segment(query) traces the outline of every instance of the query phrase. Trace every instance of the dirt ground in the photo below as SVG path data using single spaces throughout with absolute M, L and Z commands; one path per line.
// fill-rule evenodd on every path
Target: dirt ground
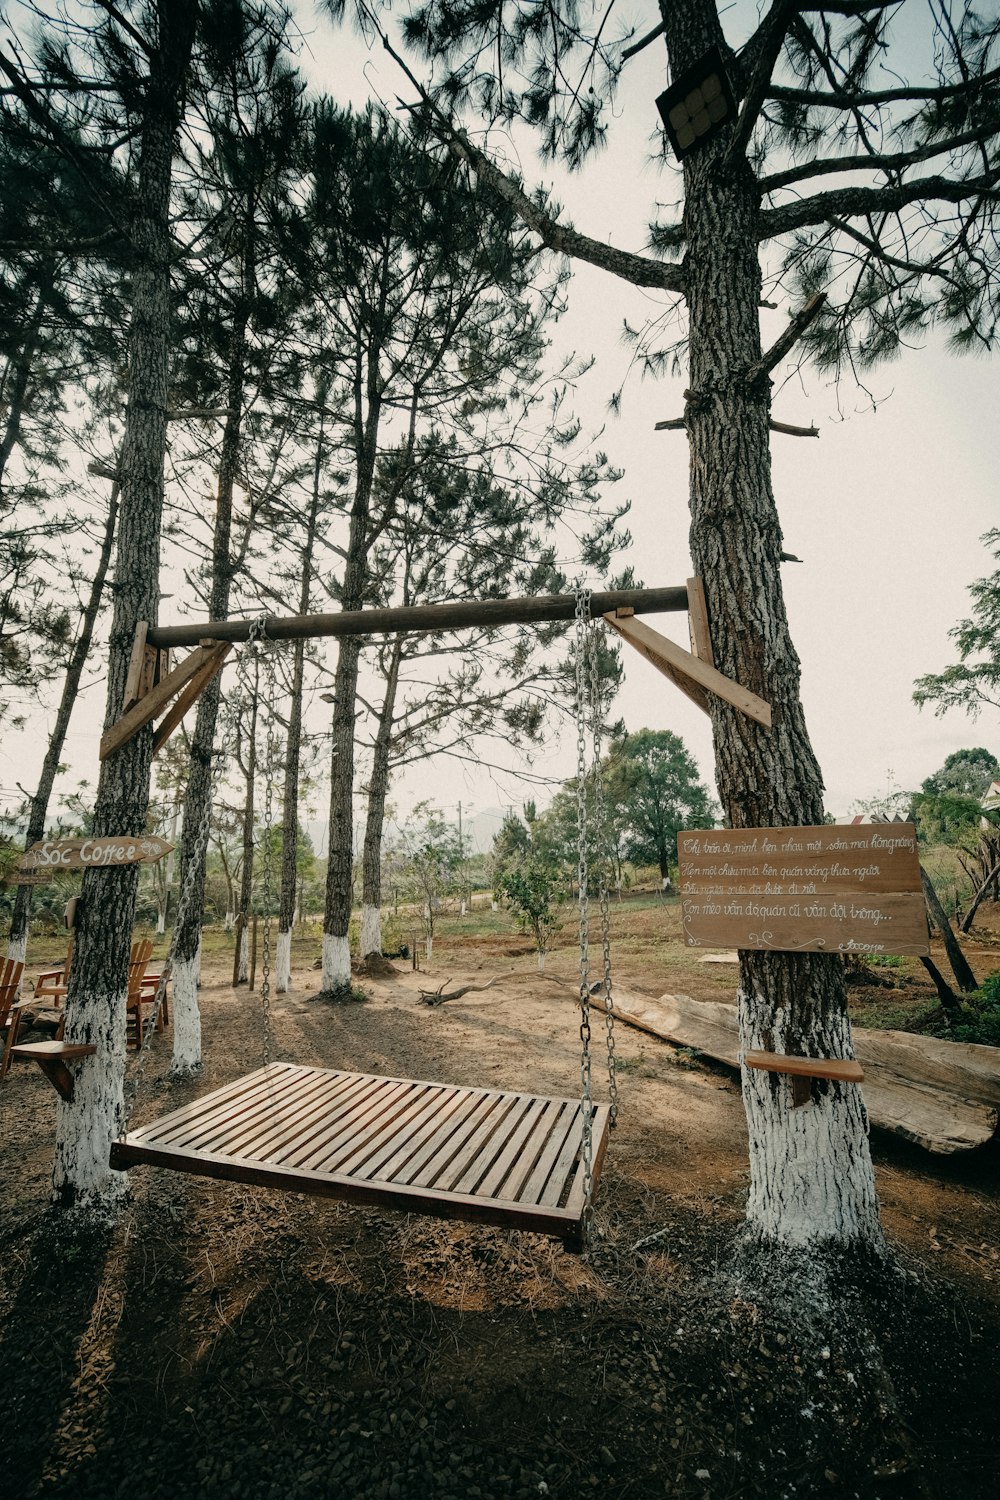
M 402 1215 L 137 1168 L 130 1211 L 108 1231 L 69 1230 L 47 1206 L 56 1097 L 39 1071 L 19 1064 L 0 1091 L 3 1170 L 0 1351 L 5 1419 L 0 1452 L 0 1494 L 6 1497 L 355 1497 L 364 1500 L 609 1496 L 996 1496 L 1000 1449 L 996 1418 L 1000 1390 L 1000 1152 L 939 1160 L 882 1135 L 873 1138 L 883 1222 L 902 1271 L 861 1309 L 847 1279 L 838 1316 L 783 1323 L 770 1294 L 734 1270 L 747 1178 L 745 1125 L 735 1077 L 622 1025 L 616 1036 L 622 1108 L 601 1185 L 592 1252 L 584 1259 L 539 1236 Z M 579 1088 L 578 1031 L 572 990 L 536 974 L 529 943 L 508 933 L 468 939 L 454 923 L 419 973 L 398 959 L 387 974 L 359 978 L 366 1000 L 336 1005 L 317 999 L 316 935 L 296 939 L 292 992 L 272 998 L 272 1057 L 353 1070 L 564 1095 Z M 263 1043 L 259 997 L 229 987 L 230 958 L 220 937 L 206 963 L 202 993 L 205 1069 L 196 1081 L 169 1081 L 170 1032 L 153 1040 L 133 1116 L 135 1125 L 259 1065 Z M 664 941 L 664 914 L 616 911 L 622 984 L 655 995 L 672 988 L 718 997 L 735 987 L 735 970 L 690 964 Z M 429 1009 L 418 991 L 497 977 L 494 987 Z M 1000 967 L 1000 951 L 988 931 L 975 951 L 982 971 Z M 549 957 L 550 974 L 573 980 L 569 942 Z

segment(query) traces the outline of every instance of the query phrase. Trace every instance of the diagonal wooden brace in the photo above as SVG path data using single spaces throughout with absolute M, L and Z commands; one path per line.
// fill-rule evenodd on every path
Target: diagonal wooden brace
M 618 619 L 613 613 L 602 616 L 606 623 L 672 681 L 705 711 L 709 711 L 708 693 L 713 693 L 765 727 L 771 728 L 771 706 L 758 696 L 718 671 L 711 664 L 688 652 L 637 619 Z
M 106 731 L 101 740 L 100 759 L 104 760 L 127 743 L 142 729 L 167 708 L 191 679 L 201 672 L 214 657 L 221 643 L 214 641 L 200 645 L 186 657 L 158 683 L 147 692 Z
M 198 698 L 221 667 L 232 646 L 230 642 L 215 643 L 209 658 L 188 683 L 156 729 L 154 735 L 152 752 L 155 757 L 177 727 L 189 709 Z

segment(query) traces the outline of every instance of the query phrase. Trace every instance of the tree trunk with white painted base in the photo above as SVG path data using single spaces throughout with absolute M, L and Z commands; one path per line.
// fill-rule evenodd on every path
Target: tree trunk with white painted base
M 726 160 L 729 131 L 684 160 L 687 299 L 690 323 L 690 371 L 687 418 L 691 458 L 691 554 L 695 571 L 704 581 L 716 667 L 771 703 L 773 724 L 769 731 L 712 696 L 711 707 L 718 792 L 732 828 L 816 824 L 823 822 L 822 778 L 805 727 L 799 689 L 799 663 L 790 638 L 780 579 L 781 531 L 771 484 L 769 438 L 770 380 L 753 372 L 761 357 L 759 314 L 761 283 L 756 230 L 759 202 L 755 179 L 742 151 Z M 743 1078 L 752 1170 L 746 1223 L 752 1240 L 784 1249 L 834 1247 L 880 1252 L 882 1242 L 864 1106 L 858 1087 L 834 1082 L 814 1083 L 811 1103 L 793 1110 L 789 1081 L 778 1074 Z M 819 1057 L 852 1055 L 842 963 L 836 955 L 741 952 L 740 1021 L 743 1046 Z M 672 71 L 676 77 L 721 39 L 713 0 L 691 0 L 680 8 L 660 0 Z
M 381 912 L 381 854 L 386 802 L 389 783 L 389 764 L 395 709 L 404 639 L 397 634 L 391 645 L 386 670 L 386 684 L 373 751 L 362 862 L 362 906 L 360 951 L 362 958 L 382 952 Z
M 286 993 L 291 986 L 291 944 L 292 936 L 291 931 L 278 931 L 276 945 L 275 976 L 275 989 L 277 993 Z
M 192 0 L 158 0 L 149 77 L 145 84 L 136 211 L 129 228 L 136 255 L 132 269 L 133 311 L 129 344 L 129 396 L 121 458 L 121 510 L 109 652 L 106 727 L 121 713 L 136 624 L 141 620 L 156 622 L 171 327 L 170 268 L 174 250 L 169 225 L 172 156 L 197 9 Z M 56 1196 L 66 1206 L 103 1212 L 114 1205 L 126 1190 L 125 1178 L 108 1167 L 110 1143 L 124 1125 L 125 1000 L 139 867 L 85 871 L 66 1006 L 66 1041 L 96 1045 L 97 1053 L 74 1064 L 75 1098 L 58 1105 L 53 1183 Z M 148 727 L 102 763 L 94 814 L 94 835 L 138 835 L 146 829 L 153 731 Z
M 322 944 L 322 970 L 321 987 L 324 992 L 337 993 L 349 989 L 352 982 L 350 946 L 348 935 L 324 933 Z
M 291 932 L 296 918 L 298 827 L 298 800 L 302 729 L 302 701 L 304 674 L 304 641 L 295 641 L 285 761 L 285 779 L 283 799 L 281 884 L 279 898 L 276 991 L 283 994 L 290 985 Z M 314 460 L 311 498 L 302 550 L 302 570 L 298 606 L 300 615 L 309 613 L 314 550 L 322 487 L 322 477 L 325 451 L 324 432 L 325 411 L 321 413 Z

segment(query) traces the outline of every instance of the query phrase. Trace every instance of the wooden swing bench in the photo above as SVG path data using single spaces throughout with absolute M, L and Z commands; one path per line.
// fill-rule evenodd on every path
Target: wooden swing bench
M 581 1247 L 585 1209 L 582 1101 L 366 1075 L 280 1062 L 271 1064 L 126 1135 L 112 1146 L 110 1164 L 121 1171 L 145 1163 L 182 1172 L 422 1214 L 529 1230 L 560 1238 L 571 1250 Z M 592 1179 L 596 1188 L 607 1144 L 610 1112 L 608 1105 L 594 1105 L 592 1120 Z

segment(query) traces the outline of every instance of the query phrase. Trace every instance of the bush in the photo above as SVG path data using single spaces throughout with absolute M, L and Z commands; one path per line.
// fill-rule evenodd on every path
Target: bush
M 961 1010 L 950 1026 L 936 1033 L 953 1041 L 1000 1047 L 1000 971 L 987 977 L 980 989 L 964 999 Z

